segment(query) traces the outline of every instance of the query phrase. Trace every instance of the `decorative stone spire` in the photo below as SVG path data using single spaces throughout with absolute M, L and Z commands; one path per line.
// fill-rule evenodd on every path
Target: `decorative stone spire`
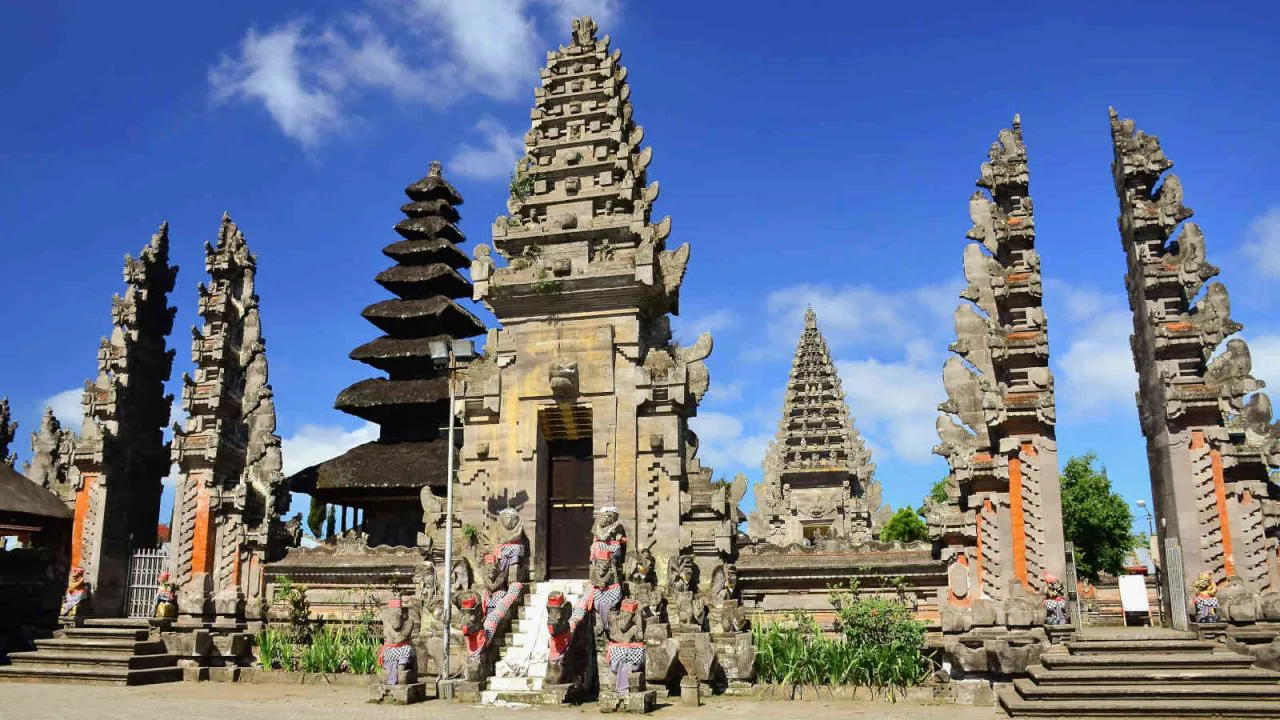
M 1272 422 L 1271 401 L 1261 390 L 1264 384 L 1252 376 L 1250 350 L 1243 339 L 1229 337 L 1243 328 L 1230 317 L 1230 301 L 1224 284 L 1208 282 L 1220 272 L 1206 260 L 1205 238 L 1198 224 L 1186 222 L 1194 212 L 1183 204 L 1183 186 L 1155 137 L 1136 129 L 1134 121 L 1120 118 L 1112 108 L 1110 122 L 1114 153 L 1113 173 L 1120 204 L 1119 228 L 1127 259 L 1126 286 L 1134 316 L 1133 353 L 1139 377 L 1138 408 L 1151 466 L 1151 478 L 1161 540 L 1180 543 L 1186 584 L 1205 571 L 1221 582 L 1234 575 L 1242 586 L 1242 599 L 1223 606 L 1228 619 L 1253 621 L 1280 606 L 1271 595 L 1280 591 L 1280 572 L 1276 563 L 1280 527 L 1274 509 L 1280 493 L 1268 477 L 1280 464 L 1280 424 Z M 1254 605 L 1261 594 L 1263 611 Z
M 174 352 L 165 348 L 176 310 L 167 303 L 178 269 L 170 264 L 168 226 L 165 222 L 136 259 L 126 254 L 123 274 L 128 287 L 124 296 L 112 297 L 112 336 L 100 340 L 97 378 L 85 382 L 83 426 L 74 453 L 76 493 L 84 496 L 84 502 L 77 501 L 71 566 L 83 566 L 94 593 L 94 612 L 110 616 L 123 613 L 130 550 L 155 546 L 162 479 L 169 473 L 169 445 L 163 441 L 163 430 L 168 423 L 173 397 L 163 391 L 171 372 Z
M 73 431 L 63 429 L 51 408 L 47 407 L 43 414 L 39 430 L 31 435 L 32 459 L 24 468 L 24 474 L 33 481 L 52 492 L 69 505 L 74 505 L 75 495 L 72 461 L 75 449 L 76 437 Z
M 15 436 L 18 425 L 16 422 L 11 421 L 11 416 L 8 398 L 0 398 L 0 461 L 12 467 L 16 461 L 16 454 L 10 453 L 9 447 Z
M 874 478 L 875 467 L 865 443 L 854 426 L 839 377 L 824 337 L 818 328 L 816 315 L 810 307 L 804 314 L 805 327 L 798 343 L 787 387 L 778 433 L 766 456 L 764 481 L 757 487 L 758 516 L 753 512 L 753 529 L 759 539 L 784 545 L 825 537 L 841 537 L 853 543 L 869 541 L 882 518 L 874 517 L 880 509 L 881 486 Z
M 931 537 L 940 542 L 942 558 L 950 562 L 949 587 L 940 604 L 964 615 L 977 597 L 1005 602 L 1028 590 L 1042 590 L 1047 574 L 1062 576 L 1065 563 L 1054 426 L 1056 419 L 1038 253 L 1035 249 L 1035 225 L 1020 118 L 1015 115 L 1011 129 L 1002 130 L 982 166 L 968 209 L 972 223 L 964 253 L 964 272 L 968 285 L 955 312 L 956 339 L 942 373 L 948 400 L 939 405 L 938 432 L 941 442 L 933 451 L 947 459 L 950 469 L 947 504 L 926 504 Z M 944 630 L 956 630 L 960 619 L 944 616 Z
M 449 413 L 449 368 L 432 357 L 432 346 L 439 341 L 470 338 L 485 332 L 484 323 L 455 301 L 472 296 L 471 282 L 459 271 L 471 262 L 457 246 L 466 240 L 457 225 L 462 197 L 443 176 L 440 163 L 431 162 L 427 175 L 404 189 L 409 201 L 400 208 L 406 217 L 394 226 L 401 239 L 382 249 L 396 264 L 375 276 L 378 283 L 398 297 L 365 307 L 362 315 L 385 334 L 353 350 L 349 356 L 388 375 L 355 383 L 338 394 L 334 407 L 380 426 L 379 440 L 358 446 L 339 457 L 301 471 L 290 479 L 293 491 L 311 493 L 322 501 L 363 509 L 370 545 L 414 545 L 421 526 L 420 492 L 424 486 L 444 487 L 449 448 L 445 436 Z
M 289 509 L 289 493 L 281 472 L 280 439 L 275 433 L 275 415 L 255 284 L 256 260 L 237 225 L 224 212 L 216 244 L 205 243 L 205 268 L 211 277 L 208 285 L 200 283 L 198 309 L 204 325 L 192 329 L 192 359 L 196 365 L 194 377 L 184 373 L 182 399 L 187 415 L 185 428 L 175 425 L 172 459 L 177 466 L 176 573 L 181 614 L 197 620 L 256 618 L 261 606 L 262 564 L 283 556 L 280 515 Z
M 486 246 L 478 246 L 472 272 L 476 299 L 483 299 L 505 323 L 536 315 L 579 309 L 601 311 L 637 307 L 655 321 L 644 331 L 660 346 L 669 334 L 665 314 L 678 311 L 678 293 L 690 252 L 687 244 L 672 252 L 665 249 L 671 226 L 670 218 L 651 224 L 650 211 L 659 194 L 658 183 L 646 184 L 646 169 L 652 158 L 651 148 L 641 148 L 645 131 L 633 122 L 626 68 L 620 64 L 621 51 L 609 51 L 610 38 L 596 39 L 597 26 L 588 16 L 574 20 L 572 44 L 547 54 L 547 65 L 541 72 L 542 86 L 536 89 L 531 128 L 525 137 L 526 155 L 518 163 L 511 184 L 507 216 L 499 217 L 493 227 L 494 247 L 511 264 L 496 269 Z

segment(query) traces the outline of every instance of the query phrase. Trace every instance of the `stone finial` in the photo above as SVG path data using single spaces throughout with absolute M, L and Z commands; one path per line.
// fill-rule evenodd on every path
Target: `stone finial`
M 572 20 L 572 24 L 573 41 L 575 45 L 584 46 L 592 45 L 595 43 L 598 30 L 598 25 L 589 15 L 585 15 Z
M 433 160 L 429 166 L 428 177 L 438 178 L 442 176 L 442 166 L 439 161 Z
M 817 321 L 816 314 L 810 305 L 806 310 L 804 317 L 805 329 L 817 329 Z

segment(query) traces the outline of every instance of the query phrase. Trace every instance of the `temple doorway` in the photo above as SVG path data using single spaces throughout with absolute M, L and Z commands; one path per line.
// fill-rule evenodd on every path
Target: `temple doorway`
M 584 438 L 548 440 L 547 445 L 548 471 L 548 507 L 546 529 L 548 578 L 584 579 L 588 575 L 594 496 L 592 444 L 589 436 Z

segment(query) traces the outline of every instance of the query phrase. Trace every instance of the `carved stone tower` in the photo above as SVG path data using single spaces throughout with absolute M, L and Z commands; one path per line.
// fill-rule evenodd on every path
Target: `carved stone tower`
M 1003 603 L 1043 590 L 1045 574 L 1063 575 L 1065 564 L 1055 428 L 1055 407 L 1040 270 L 1026 156 L 1019 118 L 1015 116 L 1011 129 L 1001 130 L 977 181 L 978 189 L 970 199 L 971 228 L 964 254 L 964 274 L 969 284 L 955 313 L 956 341 L 942 372 L 948 399 L 939 406 L 938 431 L 941 442 L 933 451 L 948 460 L 948 503 L 927 506 L 930 534 L 949 563 L 949 586 L 939 605 L 949 607 L 952 621 L 966 627 L 948 626 L 948 612 L 944 609 L 944 630 L 967 629 L 967 625 L 1003 624 Z
M 403 239 L 385 247 L 382 252 L 397 263 L 377 276 L 377 282 L 398 297 L 369 306 L 361 314 L 385 334 L 353 350 L 349 356 L 389 375 L 360 381 L 338 394 L 336 408 L 380 426 L 379 438 L 291 477 L 292 490 L 311 494 L 322 501 L 360 509 L 369 545 L 414 546 L 422 529 L 419 496 L 426 485 L 444 492 L 448 452 L 446 430 L 449 407 L 448 369 L 430 356 L 433 341 L 472 337 L 485 332 L 483 322 L 454 301 L 472 295 L 472 285 L 459 271 L 470 263 L 466 254 L 456 247 L 466 240 L 455 224 L 462 197 L 442 175 L 439 163 L 432 163 L 426 176 L 404 189 L 410 201 L 401 207 L 406 216 L 394 228 Z
M 467 426 L 459 476 L 463 522 L 486 525 L 503 506 L 520 508 L 529 532 L 534 576 L 586 578 L 592 507 L 617 506 L 633 548 L 651 546 L 659 561 L 680 554 L 693 555 L 708 578 L 713 565 L 735 554 L 737 507 L 731 489 L 711 482 L 711 471 L 696 460 L 697 439 L 687 426 L 710 382 L 704 362 L 713 343 L 705 333 L 691 348 L 672 342 L 668 314 L 678 311 L 679 291 L 690 249 L 666 250 L 671 218 L 651 223 L 651 208 L 659 193 L 657 183 L 645 185 L 651 149 L 641 147 L 645 132 L 633 122 L 627 71 L 589 16 L 574 20 L 571 44 L 548 53 L 526 140 L 527 153 L 516 168 L 506 214 L 493 227 L 493 245 L 508 264 L 497 268 L 488 246 L 477 246 L 472 271 L 476 298 L 494 310 L 504 327 L 488 334 L 485 357 L 467 369 L 461 409 Z
M 155 546 L 162 480 L 170 468 L 169 446 L 163 439 L 164 426 L 168 425 L 173 397 L 164 393 L 164 385 L 170 377 L 174 352 L 165 348 L 176 310 L 166 303 L 174 284 L 178 267 L 169 265 L 168 223 L 161 226 L 137 259 L 125 256 L 124 277 L 128 287 L 124 297 L 114 296 L 112 306 L 113 332 L 99 343 L 97 378 L 86 382 L 83 398 L 84 422 L 73 456 L 76 493 L 71 566 L 82 566 L 93 591 L 93 613 L 107 618 L 124 613 L 128 564 L 132 549 Z
M 12 466 L 16 461 L 16 454 L 10 453 L 10 446 L 15 436 L 18 424 L 11 421 L 11 413 L 8 398 L 0 398 L 0 462 Z
M 1272 474 L 1280 463 L 1280 425 L 1272 422 L 1271 401 L 1260 391 L 1264 383 L 1252 377 L 1250 351 L 1244 340 L 1229 337 L 1243 328 L 1231 318 L 1227 289 L 1219 282 L 1205 283 L 1220 272 L 1207 262 L 1204 237 L 1197 223 L 1185 222 L 1194 212 L 1182 204 L 1182 186 L 1157 138 L 1136 130 L 1133 120 L 1120 119 L 1112 109 L 1110 121 L 1114 152 L 1113 174 L 1120 203 L 1119 229 L 1127 260 L 1126 284 L 1135 327 L 1131 342 L 1139 381 L 1137 400 L 1141 425 L 1146 440 L 1159 538 L 1166 549 L 1176 543 L 1181 553 L 1181 568 L 1166 568 L 1166 600 L 1186 597 L 1186 587 L 1205 571 L 1218 582 L 1233 579 L 1220 593 L 1224 615 L 1230 620 L 1280 619 L 1280 573 L 1277 568 L 1279 493 Z M 1168 611 L 1185 616 L 1185 608 L 1174 607 Z
M 854 425 L 839 378 L 812 308 L 805 312 L 805 326 L 798 343 L 786 391 L 778 433 L 764 460 L 764 480 L 756 489 L 757 510 L 751 514 L 751 531 L 758 540 L 784 545 L 827 537 L 839 537 L 856 544 L 870 540 L 885 518 L 879 517 L 881 490 L 870 453 Z
M 75 506 L 75 481 L 72 463 L 77 439 L 73 431 L 63 429 L 50 408 L 45 408 L 39 430 L 31 435 L 32 459 L 24 468 L 24 474 L 33 481 L 53 493 L 70 506 Z
M 199 310 L 204 326 L 192 329 L 192 359 L 196 366 L 194 376 L 183 374 L 182 403 L 188 415 L 184 429 L 175 425 L 172 458 L 178 469 L 175 522 L 175 573 L 181 617 L 188 622 L 259 619 L 264 585 L 262 565 L 283 555 L 283 538 L 280 517 L 289 507 L 289 493 L 281 472 L 280 438 L 275 434 L 276 419 L 255 284 L 256 260 L 238 227 L 224 213 L 216 245 L 205 243 L 205 266 L 211 281 L 199 284 Z

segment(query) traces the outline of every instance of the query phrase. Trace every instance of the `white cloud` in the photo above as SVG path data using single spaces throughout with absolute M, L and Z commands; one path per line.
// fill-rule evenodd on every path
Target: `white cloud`
M 354 430 L 346 430 L 339 426 L 304 425 L 294 434 L 282 439 L 283 472 L 287 477 L 306 468 L 337 456 L 358 445 L 376 440 L 378 436 L 378 427 L 370 422 Z
M 721 412 L 703 411 L 689 421 L 699 440 L 698 456 L 703 465 L 722 471 L 733 469 L 758 469 L 762 464 L 764 455 L 773 436 L 765 433 L 744 434 L 744 425 L 738 418 Z
M 1268 277 L 1280 278 L 1280 207 L 1273 207 L 1249 223 L 1248 234 L 1252 239 L 1243 246 L 1244 253 L 1252 259 L 1254 268 L 1261 274 Z
M 709 332 L 714 336 L 717 332 L 735 327 L 740 323 L 740 316 L 731 309 L 722 308 L 700 315 L 682 317 L 678 316 L 674 318 L 676 334 L 681 336 L 682 342 L 692 342 L 704 332 Z
M 717 383 L 713 380 L 707 393 L 703 401 L 705 403 L 725 403 L 739 400 L 743 397 L 745 385 L 744 381 L 738 380 Z
M 897 291 L 887 291 L 867 285 L 834 286 L 804 284 L 773 291 L 766 300 L 766 312 L 772 320 L 768 327 L 769 342 L 758 344 L 745 355 L 750 359 L 790 355 L 803 327 L 803 317 L 807 308 L 812 307 L 817 316 L 819 326 L 832 349 L 850 346 L 901 346 L 925 336 L 942 338 L 951 326 L 951 315 L 958 302 L 959 284 L 944 284 Z
M 463 143 L 461 150 L 449 161 L 447 166 L 450 173 L 464 177 L 479 179 L 506 178 L 512 173 L 518 160 L 524 155 L 524 138 L 520 133 L 507 131 L 497 120 L 485 115 L 477 123 L 475 129 L 484 136 L 487 147 L 479 148 Z
M 593 19 L 602 29 L 602 33 L 615 26 L 620 9 L 621 0 L 536 0 L 541 4 L 549 6 L 553 9 L 556 26 L 557 36 L 568 31 L 572 20 L 583 15 L 590 15 Z
M 52 409 L 53 413 L 63 428 L 79 432 L 83 423 L 83 411 L 81 403 L 84 389 L 79 387 L 65 390 L 38 402 L 40 413 L 47 407 Z
M 590 12 L 602 27 L 616 22 L 621 0 L 364 0 L 362 11 L 318 23 L 297 19 L 262 33 L 250 27 L 235 54 L 224 54 L 207 75 L 214 102 L 237 101 L 260 102 L 287 136 L 310 148 L 351 122 L 355 97 L 367 90 L 382 91 L 403 102 L 420 102 L 443 108 L 472 93 L 503 101 L 529 95 L 545 48 L 569 40 L 569 19 Z M 554 22 L 553 40 L 543 40 L 538 31 L 538 20 Z M 501 175 L 509 173 L 515 159 L 503 165 Z M 477 177 L 495 177 L 492 169 Z
M 934 429 L 938 403 L 946 398 L 941 379 L 942 362 L 938 354 L 926 352 L 919 344 L 908 345 L 906 360 L 898 362 L 886 362 L 873 358 L 836 362 L 850 408 L 860 431 L 873 441 L 873 445 L 889 449 L 902 460 L 910 462 L 928 462 L 932 459 L 931 450 L 938 440 Z
M 1060 296 L 1073 330 L 1064 352 L 1053 352 L 1059 373 L 1055 387 L 1060 421 L 1083 420 L 1097 411 L 1109 408 L 1132 406 L 1137 384 L 1129 338 L 1132 332 L 1132 320 L 1125 298 L 1118 293 L 1103 293 L 1091 288 L 1072 286 L 1063 282 L 1049 282 L 1050 291 Z
M 1244 337 L 1249 345 L 1253 368 L 1253 376 L 1267 383 L 1267 389 L 1274 399 L 1280 400 L 1280 335 L 1274 334 L 1263 334 L 1252 338 Z
M 324 87 L 316 70 L 309 70 L 304 76 L 303 67 L 311 65 L 299 56 L 305 46 L 315 46 L 314 40 L 303 37 L 304 23 L 295 21 L 276 28 L 262 35 L 250 27 L 241 43 L 238 59 L 224 55 L 217 66 L 209 70 L 208 77 L 214 100 L 220 102 L 236 99 L 260 101 L 287 136 L 306 146 L 313 146 L 325 134 L 341 127 L 343 123 L 338 98 L 331 89 Z

